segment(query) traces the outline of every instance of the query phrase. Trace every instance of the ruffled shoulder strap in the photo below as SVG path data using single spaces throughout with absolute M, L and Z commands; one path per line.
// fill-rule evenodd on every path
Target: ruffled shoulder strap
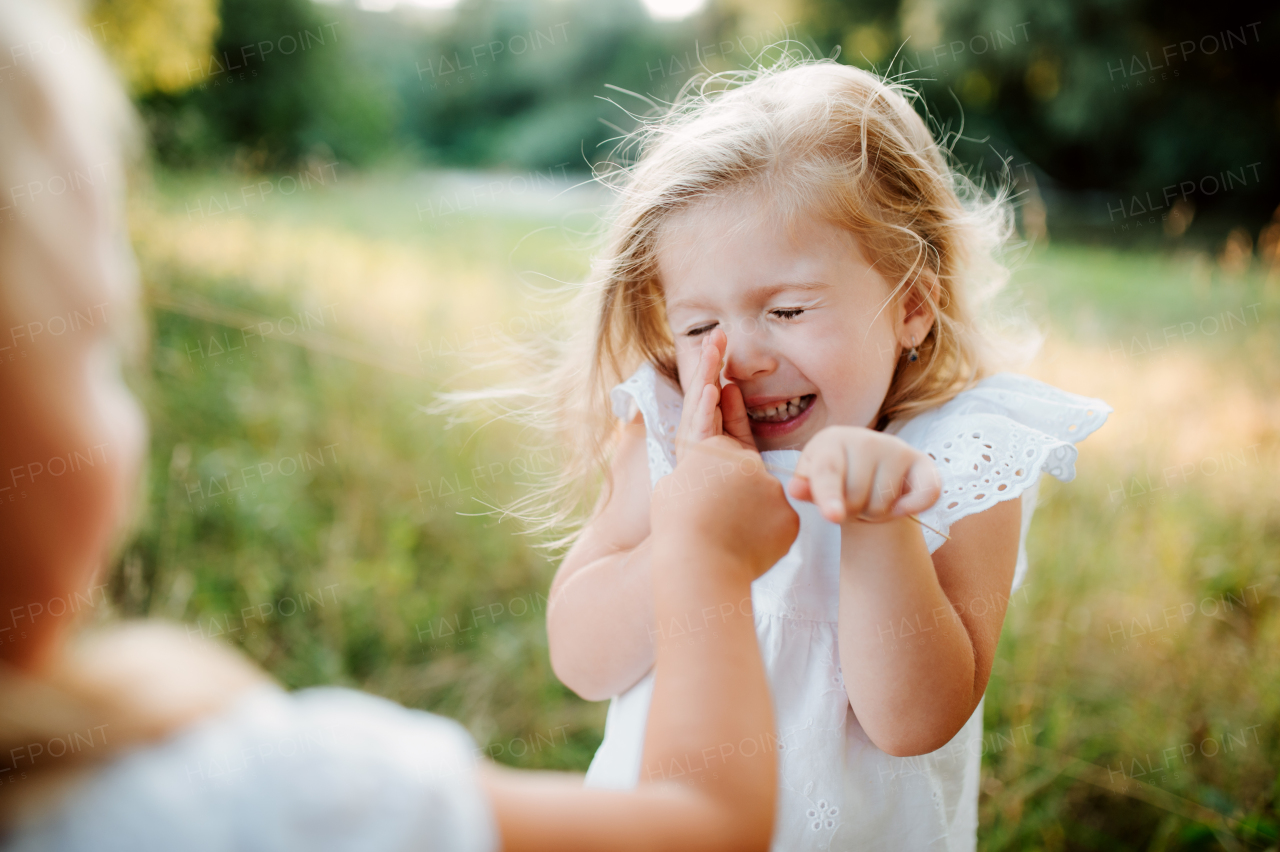
M 956 521 L 1035 488 L 1042 470 L 1065 482 L 1075 477 L 1076 444 L 1103 425 L 1113 408 L 1102 400 L 1070 393 L 1026 376 L 1002 372 L 985 379 L 943 405 L 886 429 L 932 457 L 943 480 L 940 500 L 918 517 L 945 534 Z M 931 553 L 944 542 L 944 538 L 926 529 L 925 538 Z
M 614 414 L 628 423 L 638 411 L 643 417 L 646 426 L 649 469 L 652 487 L 662 477 L 672 472 L 676 463 L 675 441 L 683 400 L 680 389 L 667 378 L 659 374 L 651 363 L 645 362 L 627 379 L 610 390 Z

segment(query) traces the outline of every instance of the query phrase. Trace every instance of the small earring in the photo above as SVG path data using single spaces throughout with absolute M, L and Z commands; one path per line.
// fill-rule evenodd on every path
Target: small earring
M 912 336 L 911 341 L 911 347 L 907 355 L 907 361 L 913 363 L 917 361 L 919 357 L 916 345 L 916 340 L 915 336 Z

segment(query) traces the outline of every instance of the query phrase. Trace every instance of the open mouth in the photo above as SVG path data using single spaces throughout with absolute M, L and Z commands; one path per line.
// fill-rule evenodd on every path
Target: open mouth
M 747 414 L 751 421 L 761 423 L 780 423 L 788 421 L 800 416 L 812 405 L 816 398 L 816 394 L 808 394 L 790 399 L 748 409 Z

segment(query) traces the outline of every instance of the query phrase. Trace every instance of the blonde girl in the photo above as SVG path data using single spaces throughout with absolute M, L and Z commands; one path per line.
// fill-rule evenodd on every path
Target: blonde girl
M 911 91 L 863 70 L 787 54 L 773 67 L 712 77 L 635 132 L 634 161 L 611 173 L 618 193 L 604 244 L 578 313 L 583 322 L 545 388 L 550 420 L 575 455 L 562 474 L 567 485 L 606 471 L 604 491 L 554 577 L 547 614 L 551 661 L 560 680 L 588 700 L 611 698 L 604 739 L 586 776 L 591 786 L 627 788 L 647 780 L 641 761 L 652 690 L 653 648 L 675 635 L 694 642 L 699 625 L 670 622 L 653 608 L 649 577 L 662 567 L 652 536 L 652 509 L 677 492 L 665 480 L 689 446 L 716 434 L 761 451 L 801 518 L 801 533 L 789 553 L 753 584 L 749 603 L 771 683 L 779 730 L 779 804 L 775 850 L 973 848 L 975 844 L 983 698 L 1006 608 L 1025 571 L 1025 540 L 1041 472 L 1072 479 L 1076 443 L 1102 425 L 1110 407 L 1017 374 L 993 372 L 995 348 L 982 330 L 980 309 L 1006 276 L 996 256 L 1011 231 L 1007 198 L 986 196 L 959 176 L 911 104 Z
M 78 635 L 76 601 L 100 596 L 104 572 L 134 501 L 147 437 L 144 416 L 117 369 L 119 345 L 133 337 L 139 294 L 123 225 L 120 141 L 128 124 L 128 104 L 108 68 L 49 0 L 0 3 L 0 55 L 32 55 L 31 45 L 74 44 L 0 79 L 0 187 L 21 187 L 59 175 L 94 175 L 73 191 L 50 192 L 0 221 L 0 521 L 0 848 L 7 850 L 450 850 L 763 850 L 772 830 L 776 778 L 771 709 L 749 609 L 725 613 L 695 646 L 657 642 L 658 675 L 645 758 L 658 774 L 632 793 L 587 789 L 572 775 L 507 771 L 475 760 L 476 745 L 459 723 L 351 690 L 324 687 L 290 694 L 225 647 L 191 642 L 187 630 L 139 623 Z M 673 498 L 651 514 L 655 552 L 670 569 L 653 571 L 652 606 L 664 617 L 682 620 L 749 593 L 751 581 L 786 552 L 799 526 L 776 480 L 764 473 L 758 454 L 722 436 L 688 448 L 671 481 L 704 482 L 703 467 L 718 475 L 696 492 L 711 499 Z M 661 768 L 710 748 L 720 755 L 719 774 L 666 777 Z M 96 450 L 91 464 L 60 466 L 58 460 L 86 447 Z M 94 321 L 57 323 L 77 313 Z M 747 744 L 726 753 L 722 743 Z

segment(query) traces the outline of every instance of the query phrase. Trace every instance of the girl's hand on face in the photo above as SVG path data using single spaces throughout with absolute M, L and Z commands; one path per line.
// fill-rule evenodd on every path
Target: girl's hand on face
M 719 375 L 727 341 L 725 333 L 718 327 L 702 336 L 699 362 L 685 382 L 683 407 L 676 437 L 676 454 L 678 463 L 686 449 L 708 438 L 727 434 L 746 448 L 756 449 L 741 390 L 731 382 L 722 388 L 719 383 Z
M 853 520 L 882 522 L 917 513 L 932 506 L 940 495 L 940 478 L 932 459 L 896 437 L 862 427 L 830 426 L 820 431 L 805 446 L 787 491 L 795 498 L 815 503 L 829 521 L 840 523 Z

